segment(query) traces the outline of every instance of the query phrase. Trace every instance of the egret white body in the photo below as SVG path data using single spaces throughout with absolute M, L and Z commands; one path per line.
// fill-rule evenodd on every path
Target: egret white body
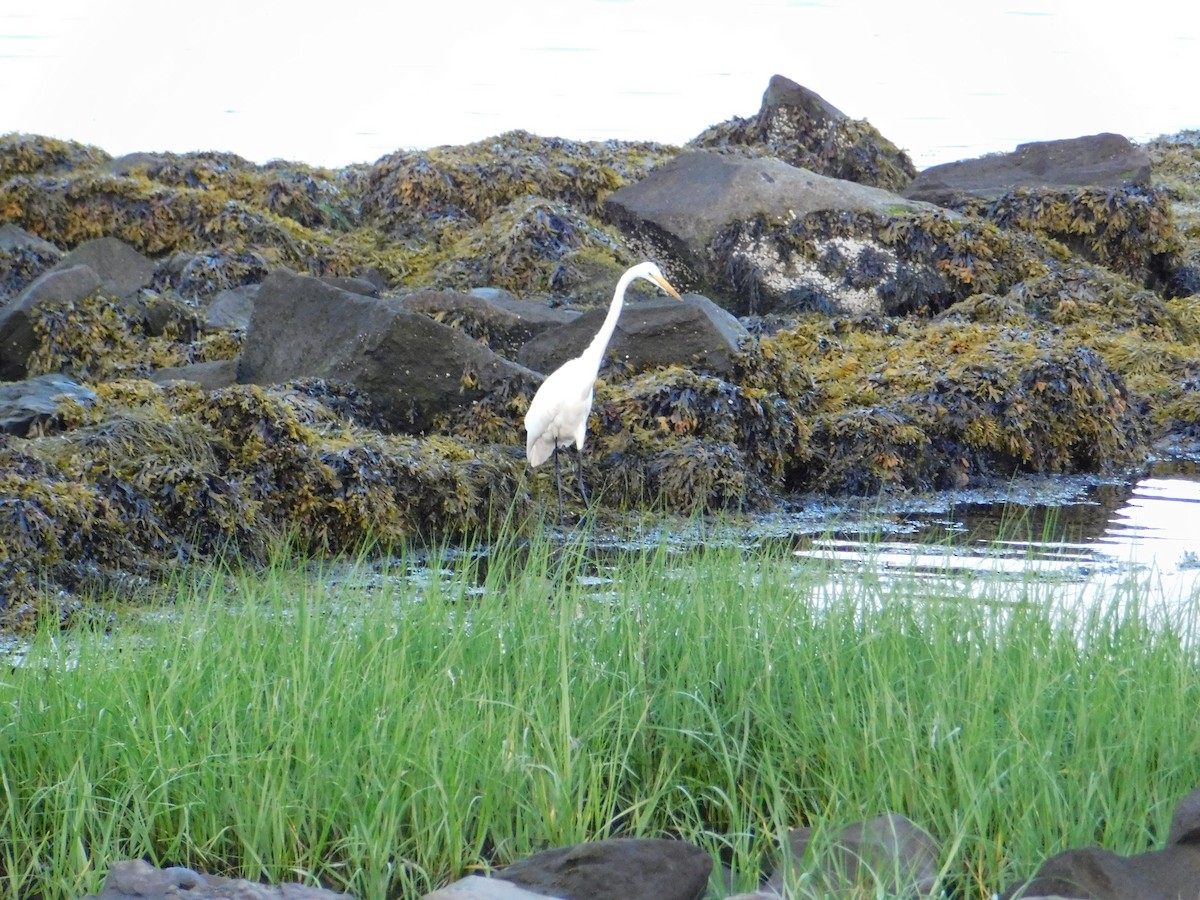
M 538 467 L 553 455 L 558 483 L 561 519 L 562 511 L 561 479 L 558 467 L 558 449 L 574 445 L 580 453 L 579 484 L 586 504 L 587 498 L 582 477 L 582 452 L 586 438 L 587 422 L 593 402 L 594 385 L 604 354 L 620 316 L 627 288 L 637 277 L 649 281 L 677 299 L 682 299 L 654 262 L 643 262 L 627 270 L 618 281 L 607 315 L 599 331 L 581 355 L 566 362 L 547 377 L 536 393 L 524 418 L 527 435 L 526 454 L 531 467 Z

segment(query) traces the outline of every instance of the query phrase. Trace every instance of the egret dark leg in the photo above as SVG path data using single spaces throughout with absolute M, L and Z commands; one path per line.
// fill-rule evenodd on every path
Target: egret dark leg
M 584 503 L 585 507 L 590 506 L 590 502 L 584 481 L 583 472 L 583 451 L 580 449 L 578 453 L 578 480 L 580 493 Z
M 556 441 L 553 456 L 554 458 L 555 472 L 558 491 L 558 501 L 560 517 L 560 526 L 565 523 L 565 517 L 564 510 L 559 458 L 559 446 Z

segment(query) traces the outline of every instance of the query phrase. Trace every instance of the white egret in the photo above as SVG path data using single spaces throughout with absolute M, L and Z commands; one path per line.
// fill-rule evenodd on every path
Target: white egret
M 535 394 L 524 419 L 527 436 L 526 452 L 530 467 L 537 467 L 553 455 L 558 486 L 560 521 L 563 515 L 561 475 L 559 469 L 558 450 L 573 443 L 579 452 L 578 467 L 580 492 L 585 504 L 589 502 L 583 480 L 582 457 L 588 419 L 593 402 L 593 388 L 606 348 L 614 331 L 623 306 L 625 291 L 634 280 L 641 278 L 653 283 L 676 299 L 682 299 L 654 262 L 643 262 L 628 269 L 618 281 L 607 315 L 599 331 L 581 355 L 566 362 L 548 376 Z

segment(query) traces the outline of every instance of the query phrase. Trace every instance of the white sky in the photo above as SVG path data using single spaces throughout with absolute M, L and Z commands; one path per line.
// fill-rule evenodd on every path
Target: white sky
M 375 159 L 395 149 L 474 141 L 513 128 L 577 139 L 649 139 L 682 143 L 710 124 L 756 111 L 770 75 L 778 72 L 806 85 L 851 116 L 867 119 L 924 165 L 1011 148 L 1019 141 L 1068 137 L 1110 129 L 1138 138 L 1200 125 L 1200 4 L 1152 0 L 1133 5 L 1072 0 L 857 0 L 824 2 L 672 0 L 508 0 L 504 2 L 345 0 L 317 5 L 225 0 L 188 4 L 146 0 L 59 0 L 18 4 L 8 0 L 0 10 L 0 131 L 34 132 L 94 143 L 115 154 L 139 150 L 229 150 L 260 162 L 276 156 L 332 166 Z

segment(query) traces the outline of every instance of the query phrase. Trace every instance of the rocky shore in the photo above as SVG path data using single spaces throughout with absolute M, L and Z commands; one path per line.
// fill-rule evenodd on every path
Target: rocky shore
M 424 900 L 532 900 L 541 896 L 566 900 L 699 900 L 711 894 L 713 861 L 707 852 L 684 841 L 661 839 L 609 839 L 548 850 L 515 862 L 488 877 L 472 875 L 426 895 Z M 730 900 L 772 900 L 784 896 L 820 898 L 892 897 L 917 899 L 937 897 L 939 844 L 931 835 L 902 815 L 890 813 L 823 834 L 810 826 L 791 830 L 780 860 L 754 893 L 718 894 Z M 1163 849 L 1124 857 L 1095 847 L 1073 849 L 1053 856 L 1024 881 L 1008 886 L 1002 900 L 1052 900 L 1056 898 L 1089 898 L 1093 900 L 1164 900 L 1194 896 L 1200 883 L 1200 787 L 1179 800 Z M 101 893 L 88 900 L 126 900 L 130 898 L 244 898 L 248 900 L 348 900 L 349 895 L 295 884 L 267 886 L 236 879 L 207 877 L 184 868 L 156 869 L 141 860 L 115 863 Z M 732 874 L 726 870 L 719 879 L 728 884 Z
M 853 121 L 809 90 L 776 76 L 755 116 L 714 125 L 684 148 L 637 142 L 580 143 L 513 132 L 471 145 L 404 152 L 334 172 L 282 161 L 257 166 L 230 154 L 141 153 L 114 159 L 98 148 L 21 134 L 0 137 L 0 627 L 26 628 L 48 613 L 66 621 L 87 611 L 80 598 L 98 590 L 136 596 L 180 564 L 232 550 L 252 559 L 282 534 L 300 538 L 303 552 L 337 552 L 371 535 L 381 543 L 472 534 L 506 516 L 518 523 L 548 507 L 554 475 L 525 467 L 521 418 L 541 377 L 586 343 L 622 269 L 643 257 L 656 258 L 687 302 L 630 298 L 597 387 L 584 469 L 606 509 L 718 510 L 763 507 L 788 492 L 867 495 L 985 484 L 1018 474 L 1136 470 L 1159 441 L 1194 436 L 1200 417 L 1200 136 L 1187 132 L 1140 147 L 1115 134 L 1072 138 L 916 172 L 907 157 L 865 121 Z
M 621 270 L 641 258 L 655 258 L 686 294 L 684 303 L 634 298 L 626 309 L 596 390 L 585 473 L 609 516 L 628 509 L 715 510 L 761 507 L 792 491 L 869 496 L 1002 481 L 1016 474 L 1137 470 L 1159 443 L 1197 438 L 1200 409 L 1200 133 L 1186 132 L 1139 146 L 1110 133 L 1018 147 L 1013 153 L 915 171 L 908 157 L 865 121 L 852 120 L 809 90 L 776 76 L 756 115 L 714 125 L 683 148 L 636 142 L 580 143 L 513 132 L 470 145 L 401 153 L 335 172 L 283 161 L 257 166 L 228 153 L 141 153 L 114 159 L 98 148 L 28 135 L 0 136 L 0 630 L 89 617 L 92 592 L 147 595 L 177 567 L 231 551 L 254 560 L 285 536 L 307 553 L 483 533 L 503 518 L 520 524 L 552 506 L 553 473 L 526 469 L 521 419 L 542 377 L 588 342 Z M 436 892 L 435 897 L 699 897 L 709 889 L 711 858 L 679 841 L 605 841 L 555 850 Z M 1006 896 L 1170 897 L 1196 891 L 1200 796 L 1181 800 L 1164 849 L 1134 857 L 1072 849 Z M 891 873 L 873 886 L 894 895 L 923 896 L 936 881 L 937 841 L 903 816 L 890 814 L 840 830 L 831 855 L 809 872 L 824 896 L 852 896 L 865 870 Z M 330 892 L 290 885 L 270 887 L 134 862 L 114 863 L 102 897 L 330 897 Z M 791 836 L 791 861 L 804 859 L 813 834 L 801 828 Z M 763 877 L 763 898 L 781 890 L 788 863 Z

